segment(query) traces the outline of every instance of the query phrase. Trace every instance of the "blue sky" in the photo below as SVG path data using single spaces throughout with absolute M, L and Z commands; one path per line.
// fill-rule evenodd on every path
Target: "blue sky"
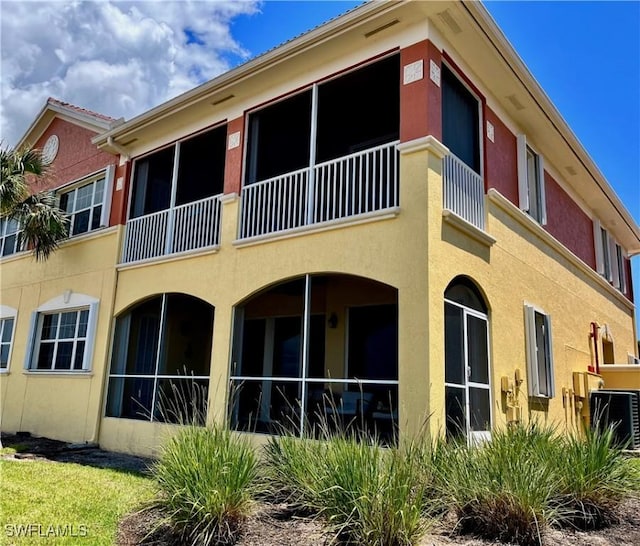
M 486 4 L 491 14 L 615 190 L 636 221 L 640 224 L 640 2 L 607 2 L 491 2 Z M 640 296 L 640 255 L 631 260 L 636 302 Z M 636 309 L 636 323 L 640 325 L 640 309 Z M 531 32 L 532 22 L 536 32 Z
M 60 0 L 35 2 L 0 0 L 0 142 L 14 145 L 50 96 L 115 117 L 129 119 L 355 6 L 361 2 L 323 1 L 195 0 L 140 2 L 134 0 L 72 1 Z M 640 224 L 640 1 L 558 2 L 489 1 L 485 5 L 635 218 Z M 632 260 L 636 293 L 640 298 L 640 256 Z

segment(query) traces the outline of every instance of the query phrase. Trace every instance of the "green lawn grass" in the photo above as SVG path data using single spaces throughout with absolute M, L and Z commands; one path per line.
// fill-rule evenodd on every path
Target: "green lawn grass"
M 26 461 L 0 460 L 0 545 L 39 545 L 48 544 L 65 545 L 69 544 L 114 545 L 118 521 L 125 514 L 153 496 L 152 480 L 139 475 L 107 469 L 102 469 L 75 464 L 44 461 Z M 17 536 L 21 530 L 23 536 Z

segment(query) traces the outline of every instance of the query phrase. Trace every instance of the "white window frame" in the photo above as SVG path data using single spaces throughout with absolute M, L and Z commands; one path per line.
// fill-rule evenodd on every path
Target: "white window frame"
M 592 222 L 593 226 L 594 247 L 596 262 L 596 270 L 600 275 L 605 276 L 605 254 L 602 243 L 602 229 L 600 221 L 595 217 Z
M 0 259 L 9 256 L 13 255 L 22 251 L 21 238 L 22 229 L 17 221 L 10 218 L 3 218 L 0 222 Z M 7 239 L 15 235 L 16 239 L 12 251 L 4 254 L 4 247 Z M 15 231 L 7 233 L 8 227 L 15 225 L 16 227 Z
M 626 253 L 622 247 L 622 246 L 616 243 L 615 245 L 616 253 L 616 261 L 618 272 L 618 287 L 622 293 L 627 293 L 627 282 Z
M 63 195 L 71 194 L 88 185 L 94 185 L 92 193 L 92 201 L 90 206 L 70 212 L 65 212 L 69 219 L 69 237 L 78 237 L 109 225 L 109 220 L 111 204 L 111 200 L 115 175 L 115 164 L 110 164 L 107 168 L 57 189 L 57 201 L 59 205 Z M 76 215 L 81 212 L 94 209 L 98 204 L 93 202 L 95 191 L 95 184 L 101 180 L 104 180 L 103 195 L 100 203 L 101 211 L 99 226 L 96 228 L 91 228 L 91 217 L 90 217 L 87 231 L 72 235 Z M 74 198 L 74 209 L 75 207 L 75 196 Z
M 8 345 L 9 348 L 7 356 L 7 364 L 5 368 L 0 367 L 0 373 L 8 373 L 10 368 L 14 337 L 15 337 L 15 332 L 17 321 L 17 310 L 11 307 L 4 305 L 0 305 L 0 347 L 3 346 Z M 9 341 L 1 341 L 6 327 L 6 321 L 13 320 Z
M 444 386 L 464 390 L 465 402 L 465 432 L 468 444 L 473 445 L 480 444 L 491 439 L 491 432 L 493 429 L 494 420 L 492 383 L 491 385 L 492 373 L 491 344 L 490 335 L 490 326 L 488 314 L 482 312 L 447 298 L 444 299 L 445 304 L 449 304 L 462 310 L 463 326 L 463 334 L 464 380 L 463 384 L 454 383 L 445 381 Z M 488 383 L 483 383 L 471 381 L 472 370 L 469 364 L 469 353 L 468 318 L 471 317 L 484 321 L 486 328 L 487 364 L 487 371 Z M 472 388 L 489 391 L 489 422 L 487 430 L 477 431 L 471 431 L 471 421 L 470 390 Z
M 526 135 L 520 133 L 517 137 L 517 166 L 519 198 L 519 208 L 524 212 L 528 214 L 541 225 L 546 225 L 547 219 L 546 195 L 544 173 L 544 161 L 542 156 L 527 142 Z M 538 217 L 534 216 L 530 213 L 531 206 L 530 202 L 531 196 L 531 186 L 533 182 L 537 190 L 539 205 Z M 534 181 L 529 180 L 528 165 L 528 154 L 531 154 L 534 158 L 536 170 L 536 177 Z
M 596 271 L 615 287 L 615 288 L 626 294 L 628 284 L 626 266 L 626 253 L 622 247 L 601 224 L 600 220 L 593 218 L 594 239 L 594 243 L 596 262 Z
M 551 399 L 555 396 L 555 385 L 552 334 L 551 316 L 538 307 L 525 303 L 524 309 L 525 319 L 525 333 L 528 393 L 530 397 Z M 539 373 L 539 366 L 538 353 L 540 349 L 538 346 L 536 331 L 536 315 L 544 316 L 545 336 L 545 364 L 548 381 L 548 388 L 547 392 L 542 392 L 540 388 Z
M 85 373 L 91 370 L 91 365 L 95 340 L 99 304 L 99 300 L 88 295 L 72 293 L 68 291 L 62 295 L 52 299 L 39 307 L 32 313 L 27 353 L 25 360 L 25 370 L 35 373 Z M 89 310 L 86 335 L 84 338 L 85 344 L 81 369 L 58 369 L 54 367 L 43 369 L 37 369 L 37 363 L 41 341 L 43 319 L 45 315 L 57 314 L 83 310 Z M 72 340 L 77 343 L 80 338 L 76 336 Z

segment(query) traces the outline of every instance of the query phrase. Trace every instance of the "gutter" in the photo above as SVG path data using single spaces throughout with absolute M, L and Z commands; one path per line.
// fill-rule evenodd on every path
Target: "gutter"
M 115 141 L 112 136 L 108 136 L 106 141 L 108 146 L 116 150 L 125 161 L 130 161 L 130 155 L 128 150 L 120 144 Z

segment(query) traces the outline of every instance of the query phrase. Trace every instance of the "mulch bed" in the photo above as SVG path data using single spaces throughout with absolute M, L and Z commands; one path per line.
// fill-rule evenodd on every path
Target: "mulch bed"
M 334 536 L 324 529 L 320 522 L 308 517 L 298 517 L 283 504 L 260 503 L 256 505 L 256 509 L 246 522 L 244 532 L 235 546 L 317 546 L 330 544 Z M 31 460 L 47 460 L 59 462 L 70 462 L 102 468 L 110 468 L 145 474 L 152 460 L 134 456 L 104 451 L 93 445 L 68 443 L 25 435 L 8 435 L 2 434 L 2 446 L 21 445 L 20 453 L 1 456 L 27 462 Z M 544 545 L 595 546 L 640 546 L 640 498 L 628 499 L 621 505 L 618 512 L 619 523 L 608 528 L 592 532 L 585 532 L 550 529 L 544 532 L 543 541 Z M 140 544 L 159 546 L 177 546 L 181 543 L 162 522 L 162 515 L 153 509 L 128 514 L 121 522 L 118 531 L 117 546 L 132 546 Z M 504 544 L 462 536 L 455 534 L 455 521 L 451 518 L 446 518 L 432 529 L 420 542 L 420 546 L 482 546 Z
M 56 440 L 24 434 L 10 435 L 2 433 L 1 440 L 4 447 L 15 445 L 20 446 L 19 452 L 12 455 L 4 456 L 18 460 L 47 460 L 59 462 L 70 462 L 100 468 L 109 468 L 138 473 L 145 473 L 152 461 L 151 459 L 124 454 L 110 452 L 100 449 L 96 444 L 72 444 Z

